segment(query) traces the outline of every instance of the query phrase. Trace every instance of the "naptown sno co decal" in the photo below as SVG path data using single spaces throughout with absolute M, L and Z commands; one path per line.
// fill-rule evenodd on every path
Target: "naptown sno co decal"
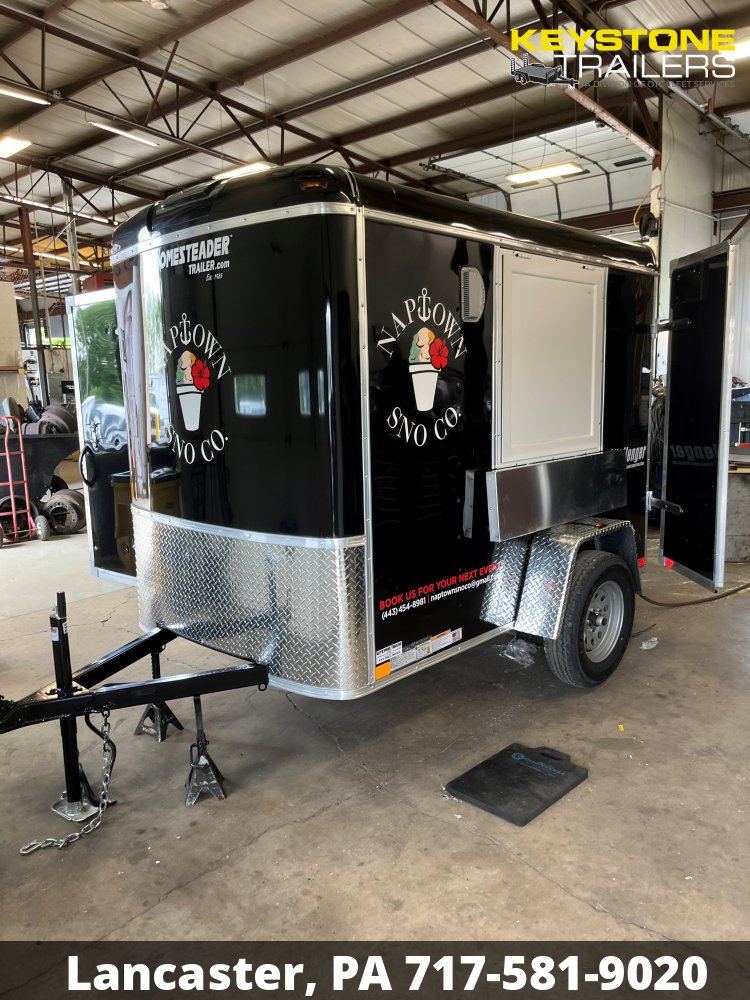
M 164 343 L 167 361 L 167 371 L 171 369 L 171 360 L 175 359 L 173 371 L 180 414 L 185 431 L 194 432 L 202 430 L 204 435 L 199 442 L 185 439 L 172 422 L 166 431 L 174 452 L 190 466 L 199 458 L 210 463 L 224 448 L 228 439 L 217 426 L 207 431 L 201 427 L 201 408 L 204 394 L 215 390 L 216 384 L 231 371 L 226 355 L 221 345 L 209 329 L 199 322 L 195 324 L 184 312 L 179 321 L 169 327 Z
M 418 296 L 404 299 L 397 311 L 391 311 L 391 325 L 381 327 L 376 346 L 390 359 L 407 355 L 417 417 L 413 419 L 398 405 L 394 406 L 386 419 L 387 427 L 405 442 L 422 448 L 430 438 L 441 442 L 452 431 L 460 426 L 460 406 L 453 405 L 436 415 L 434 411 L 438 381 L 449 363 L 452 354 L 455 359 L 466 353 L 463 331 L 449 308 L 441 301 L 434 301 L 425 287 Z

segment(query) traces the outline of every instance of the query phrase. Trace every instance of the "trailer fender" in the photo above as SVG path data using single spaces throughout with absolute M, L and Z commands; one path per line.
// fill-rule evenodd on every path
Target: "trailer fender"
M 522 588 L 515 628 L 519 631 L 547 639 L 557 639 L 569 596 L 574 565 L 579 551 L 582 547 L 599 549 L 619 555 L 630 569 L 636 592 L 641 592 L 637 552 L 633 526 L 630 521 L 590 518 L 585 518 L 575 522 L 563 524 L 533 535 Z

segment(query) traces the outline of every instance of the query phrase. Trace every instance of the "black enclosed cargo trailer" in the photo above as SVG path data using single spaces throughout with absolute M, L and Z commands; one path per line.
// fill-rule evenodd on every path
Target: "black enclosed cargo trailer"
M 565 680 L 589 686 L 606 678 L 618 663 L 629 636 L 643 534 L 650 348 L 655 271 L 649 249 L 392 185 L 337 168 L 305 167 L 204 185 L 147 209 L 116 232 L 113 254 L 129 443 L 133 535 L 142 626 L 160 627 L 211 647 L 268 664 L 272 685 L 320 697 L 351 699 L 511 628 L 543 638 L 553 670 Z M 166 514 L 154 486 L 160 475 L 168 475 L 171 507 Z

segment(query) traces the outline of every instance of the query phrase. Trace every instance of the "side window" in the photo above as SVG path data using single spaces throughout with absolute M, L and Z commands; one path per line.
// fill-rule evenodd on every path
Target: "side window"
M 310 376 L 309 371 L 305 370 L 299 372 L 298 377 L 300 414 L 303 416 L 310 416 L 312 412 Z
M 253 373 L 244 373 L 235 375 L 234 380 L 235 412 L 241 416 L 258 417 L 264 417 L 267 411 L 266 400 L 266 375 Z

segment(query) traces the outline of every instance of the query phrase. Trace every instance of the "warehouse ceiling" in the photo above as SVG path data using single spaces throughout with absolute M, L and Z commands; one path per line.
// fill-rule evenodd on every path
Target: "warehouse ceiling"
M 560 218 L 558 185 L 541 184 L 538 202 L 530 189 L 517 195 L 504 179 L 507 165 L 549 161 L 563 143 L 587 156 L 586 170 L 605 193 L 595 204 L 604 211 L 635 199 L 658 143 L 658 100 L 680 100 L 674 92 L 634 87 L 617 73 L 596 85 L 584 74 L 575 90 L 562 86 L 522 86 L 511 76 L 507 37 L 512 28 L 537 29 L 550 26 L 735 28 L 738 40 L 750 34 L 750 11 L 745 0 L 633 0 L 323 0 L 315 5 L 306 0 L 57 0 L 9 3 L 0 0 L 0 135 L 30 143 L 0 163 L 0 261 L 8 278 L 22 257 L 22 225 L 53 289 L 66 291 L 71 219 L 76 223 L 82 271 L 101 267 L 113 225 L 144 205 L 232 167 L 258 161 L 277 165 L 319 161 L 463 196 L 499 189 L 514 209 Z M 682 92 L 719 116 L 736 115 L 745 128 L 750 107 L 750 58 L 736 63 L 737 74 L 728 87 L 691 76 Z M 611 175 L 627 170 L 622 187 L 613 196 Z M 578 178 L 579 193 L 568 200 L 587 206 Z M 639 157 L 637 164 L 612 165 Z

